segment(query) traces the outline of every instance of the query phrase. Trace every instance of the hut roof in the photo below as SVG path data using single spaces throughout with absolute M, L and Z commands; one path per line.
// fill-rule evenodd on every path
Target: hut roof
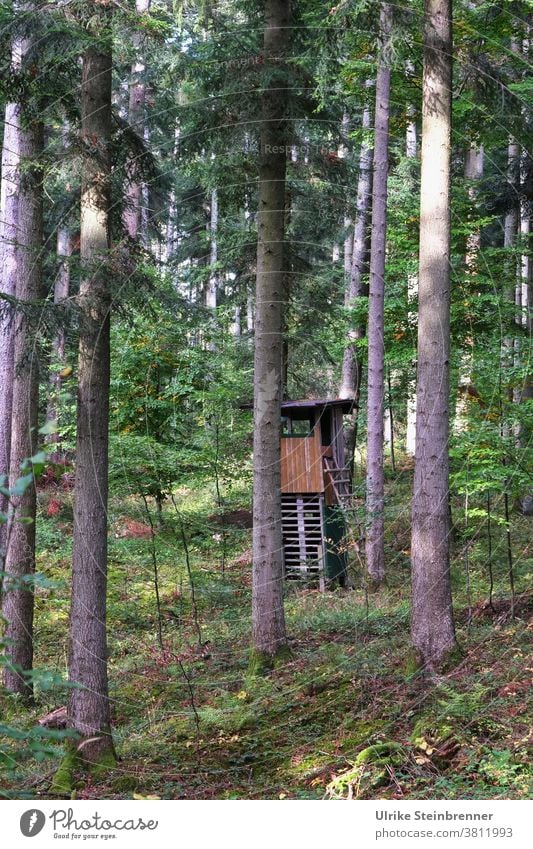
M 319 407 L 340 407 L 344 413 L 348 413 L 352 411 L 355 404 L 354 399 L 337 398 L 335 399 L 316 399 L 290 400 L 282 402 L 281 407 L 282 410 L 298 409 L 311 409 Z

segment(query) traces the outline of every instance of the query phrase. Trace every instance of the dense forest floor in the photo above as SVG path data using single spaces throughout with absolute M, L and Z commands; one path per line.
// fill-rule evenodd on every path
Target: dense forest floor
M 248 674 L 251 532 L 246 526 L 246 493 L 236 491 L 223 510 L 234 524 L 220 524 L 211 490 L 192 483 L 175 494 L 175 507 L 165 501 L 162 526 L 152 517 L 156 530 L 153 542 L 142 502 L 115 496 L 111 504 L 109 599 L 110 683 L 118 767 L 98 781 L 84 778 L 73 791 L 73 798 L 337 798 L 526 798 L 531 792 L 527 750 L 531 723 L 528 719 L 531 673 L 527 660 L 528 616 L 532 606 L 525 553 L 531 521 L 514 513 L 512 525 L 516 592 L 515 616 L 511 618 L 504 527 L 493 525 L 494 610 L 487 603 L 487 537 L 483 524 L 474 532 L 457 520 L 453 572 L 455 613 L 462 657 L 449 673 L 429 682 L 409 670 L 409 494 L 412 473 L 407 466 L 394 476 L 394 501 L 388 506 L 388 587 L 368 596 L 356 566 L 353 571 L 354 590 L 321 592 L 295 583 L 287 585 L 286 612 L 293 658 L 262 679 Z M 40 490 L 39 569 L 46 578 L 38 590 L 36 623 L 37 657 L 37 702 L 28 712 L 13 698 L 0 697 L 3 722 L 24 732 L 49 711 L 65 703 L 65 690 L 57 676 L 66 674 L 71 495 L 53 484 Z M 31 755 L 23 734 L 4 743 L 17 762 L 2 783 L 7 796 L 49 798 L 51 781 L 60 761 L 61 747 Z M 158 642 L 154 564 L 158 573 L 163 649 Z

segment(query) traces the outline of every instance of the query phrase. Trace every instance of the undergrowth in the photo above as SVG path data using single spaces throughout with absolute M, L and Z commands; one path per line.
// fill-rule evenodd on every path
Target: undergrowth
M 495 588 L 492 608 L 487 602 L 486 544 L 481 531 L 470 551 L 466 581 L 463 548 L 456 544 L 453 566 L 455 615 L 462 659 L 447 675 L 431 680 L 406 672 L 409 638 L 408 514 L 402 505 L 410 483 L 409 471 L 397 476 L 387 540 L 389 585 L 381 592 L 367 596 L 357 557 L 353 557 L 353 590 L 325 592 L 293 584 L 287 587 L 286 608 L 291 657 L 264 677 L 249 675 L 249 616 L 251 597 L 250 530 L 217 524 L 212 492 L 191 487 L 180 490 L 180 517 L 167 503 L 154 543 L 160 583 L 162 647 L 158 641 L 151 540 L 142 535 L 142 506 L 133 499 L 116 497 L 111 506 L 109 569 L 109 673 L 118 766 L 97 782 L 86 778 L 74 789 L 75 798 L 128 798 L 151 795 L 160 798 L 526 798 L 531 791 L 528 761 L 530 692 L 527 661 L 531 598 L 528 594 L 527 519 L 515 516 L 512 530 L 517 552 L 515 616 L 511 619 L 503 540 L 491 540 Z M 48 675 L 48 685 L 37 692 L 36 704 L 28 712 L 6 694 L 0 696 L 3 723 L 25 735 L 43 714 L 65 703 L 70 535 L 70 524 L 60 510 L 48 518 L 45 497 L 41 497 L 39 569 L 49 580 L 37 588 L 36 665 Z M 36 761 L 31 745 L 18 745 L 16 735 L 1 738 L 0 786 L 3 796 L 46 798 L 61 755 L 61 741 L 51 740 Z M 134 522 L 132 535 L 121 531 L 124 517 Z M 238 492 L 226 511 L 243 507 Z M 191 571 L 186 568 L 183 527 Z

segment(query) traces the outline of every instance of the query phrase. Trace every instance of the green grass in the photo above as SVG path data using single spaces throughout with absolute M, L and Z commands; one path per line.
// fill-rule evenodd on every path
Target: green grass
M 513 516 L 518 601 L 514 620 L 509 617 L 507 574 L 503 531 L 496 529 L 493 550 L 495 612 L 487 607 L 486 541 L 482 526 L 468 553 L 469 583 L 466 579 L 464 543 L 456 544 L 453 571 L 457 632 L 463 655 L 457 667 L 431 684 L 405 672 L 409 648 L 408 510 L 409 472 L 404 472 L 391 483 L 396 501 L 390 504 L 387 535 L 388 587 L 366 598 L 357 564 L 354 568 L 355 590 L 321 593 L 294 585 L 287 588 L 286 611 L 292 657 L 262 678 L 249 675 L 251 572 L 248 562 L 236 558 L 252 544 L 249 530 L 229 529 L 222 542 L 208 517 L 214 513 L 212 491 L 192 486 L 179 492 L 180 510 L 186 529 L 202 644 L 199 648 L 194 607 L 177 517 L 168 504 L 155 543 L 161 586 L 164 650 L 158 646 L 150 540 L 119 538 L 111 526 L 109 560 L 109 668 L 114 734 L 119 763 L 105 778 L 82 780 L 74 791 L 77 798 L 132 798 L 134 793 L 169 799 L 188 798 L 525 798 L 531 791 L 527 752 L 530 707 L 526 674 L 528 607 L 527 519 Z M 36 665 L 58 676 L 66 674 L 70 536 L 67 522 L 40 517 L 39 569 L 54 583 L 38 589 L 36 611 Z M 0 740 L 0 747 L 14 754 L 17 766 L 10 770 L 0 762 L 0 783 L 5 794 L 46 798 L 62 749 L 55 741 L 38 762 L 34 752 L 15 740 Z M 3 721 L 21 730 L 33 728 L 38 717 L 65 702 L 65 690 L 51 679 L 37 693 L 37 704 L 26 712 L 17 701 L 0 695 Z M 132 499 L 114 499 L 111 514 L 143 521 L 142 510 Z

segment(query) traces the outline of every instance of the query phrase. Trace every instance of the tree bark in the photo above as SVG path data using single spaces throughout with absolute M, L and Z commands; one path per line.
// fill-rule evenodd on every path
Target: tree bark
M 406 434 L 405 449 L 407 455 L 414 456 L 416 439 L 416 380 L 409 380 L 406 419 Z M 406 158 L 413 160 L 417 159 L 417 131 L 413 105 L 407 108 L 408 121 L 406 132 Z M 412 302 L 416 299 L 418 292 L 418 275 L 414 274 L 408 277 L 408 302 Z M 413 312 L 409 311 L 408 318 L 409 324 L 416 319 Z M 406 69 L 409 73 L 413 73 L 414 69 L 413 64 L 408 62 Z M 410 181 L 414 189 L 414 181 L 410 174 Z
M 13 298 L 16 292 L 16 277 L 17 273 L 16 252 L 18 209 L 20 182 L 20 104 L 6 104 L 5 114 L 3 146 L 2 152 L 0 210 L 0 294 Z M 9 470 L 11 443 L 11 419 L 14 365 L 14 309 L 8 301 L 0 299 L 0 478 L 7 484 L 9 477 Z M 0 564 L 2 565 L 5 552 L 7 525 L 3 523 L 0 526 Z M 7 497 L 0 493 L 0 513 L 5 514 L 8 506 Z
M 351 253 L 351 266 L 345 298 L 345 306 L 349 309 L 353 307 L 357 299 L 364 294 L 363 277 L 367 251 L 367 235 L 372 185 L 372 148 L 363 140 L 360 151 L 359 170 L 353 240 L 353 247 Z M 341 382 L 339 392 L 340 398 L 354 398 L 358 404 L 361 382 L 361 365 L 356 343 L 364 337 L 365 328 L 363 323 L 358 322 L 353 324 L 350 328 L 343 358 Z M 370 126 L 370 109 L 365 107 L 362 119 L 362 130 L 368 130 Z
M 374 585 L 378 585 L 385 580 L 384 535 L 384 449 L 383 419 L 384 399 L 384 287 L 387 215 L 388 146 L 390 99 L 390 68 L 389 59 L 392 22 L 392 6 L 385 2 L 381 7 L 380 18 L 380 56 L 376 84 L 375 133 L 373 169 L 372 226 L 369 291 L 368 338 L 368 400 L 366 506 L 367 519 L 366 540 L 366 556 L 369 578 Z
M 511 328 L 516 318 L 516 290 L 518 279 L 518 264 L 515 256 L 511 255 L 505 259 L 505 268 L 503 296 L 508 305 L 508 314 L 503 318 L 507 329 L 502 344 L 502 365 L 503 373 L 511 371 L 515 364 L 517 352 L 517 342 Z M 508 181 L 515 193 L 514 201 L 505 216 L 504 223 L 504 247 L 511 251 L 516 248 L 520 222 L 519 209 L 519 191 L 520 179 L 519 175 L 520 147 L 514 138 L 510 136 L 507 151 L 507 171 Z M 502 425 L 502 435 L 510 437 L 510 429 L 505 413 Z M 512 389 L 506 389 L 506 396 L 509 403 L 517 400 Z M 513 41 L 512 49 L 516 51 L 516 45 Z
M 19 160 L 13 163 L 15 169 L 11 176 L 18 194 L 12 244 L 6 252 L 6 260 L 13 263 L 17 306 L 12 317 L 13 349 L 11 408 L 11 421 L 4 424 L 10 429 L 9 484 L 11 490 L 23 473 L 21 465 L 35 454 L 38 398 L 38 366 L 35 354 L 35 339 L 27 307 L 37 301 L 40 295 L 42 260 L 42 174 L 39 162 L 43 146 L 43 128 L 40 122 L 25 115 L 22 103 L 15 116 L 14 157 Z M 33 586 L 21 583 L 35 572 L 35 535 L 36 491 L 33 479 L 21 495 L 11 495 L 7 523 L 2 613 L 5 623 L 6 658 L 9 664 L 4 668 L 3 683 L 8 691 L 31 698 L 32 684 L 23 673 L 31 672 L 33 665 Z M 20 51 L 17 63 L 21 68 L 31 47 L 30 39 L 26 39 L 15 47 Z
M 9 480 L 10 463 L 12 403 L 14 370 L 15 313 L 12 303 L 1 297 L 15 298 L 18 272 L 17 265 L 17 252 L 19 200 L 22 185 L 21 164 L 21 139 L 23 131 L 21 126 L 22 108 L 21 103 L 7 103 L 5 110 L 1 171 L 0 207 L 0 479 L 7 484 Z M 29 48 L 29 40 L 17 37 L 13 42 L 11 64 L 13 73 L 19 73 L 25 56 Z M 0 523 L 0 564 L 3 565 L 7 538 L 7 524 Z M 0 514 L 6 514 L 8 506 L 8 498 L 0 493 Z
M 522 310 L 522 319 L 525 331 L 530 340 L 533 336 L 533 259 L 528 253 L 521 256 Z M 528 364 L 521 389 L 521 403 L 533 400 L 533 368 Z M 521 219 L 521 235 L 524 241 L 524 247 L 529 247 L 530 236 L 533 229 L 529 209 L 523 209 Z M 522 424 L 519 435 L 520 447 L 527 449 L 532 437 L 532 429 L 531 417 Z M 526 515 L 533 515 L 533 493 L 530 489 L 519 497 L 519 509 Z
M 83 56 L 81 98 L 81 141 L 84 149 L 81 203 L 80 248 L 82 275 L 78 300 L 80 319 L 78 378 L 76 468 L 74 495 L 74 526 L 70 631 L 69 678 L 78 686 L 72 690 L 69 702 L 69 722 L 83 737 L 78 749 L 88 764 L 113 760 L 113 745 L 110 730 L 110 709 L 108 695 L 106 618 L 107 561 L 108 432 L 109 414 L 110 340 L 110 295 L 108 282 L 110 185 L 111 93 L 111 47 L 102 52 L 90 45 Z M 99 28 L 110 42 L 111 24 L 110 12 L 96 1 L 92 3 Z
M 287 117 L 287 91 L 285 59 L 288 48 L 289 3 L 284 0 L 265 0 L 264 54 L 266 68 L 272 72 L 261 95 L 261 113 L 258 230 L 255 318 L 254 395 L 254 470 L 252 632 L 253 654 L 260 663 L 269 663 L 286 647 L 286 638 L 283 599 L 283 556 L 281 522 L 280 465 L 280 432 L 282 376 L 282 344 L 284 277 L 284 241 Z
M 59 394 L 61 386 L 60 370 L 65 366 L 66 327 L 61 323 L 52 342 L 52 350 L 53 358 L 52 369 L 49 380 L 49 388 L 50 394 L 47 406 L 46 423 L 55 423 L 59 425 Z M 57 250 L 58 268 L 54 284 L 54 303 L 56 307 L 66 302 L 69 296 L 70 284 L 70 266 L 69 262 L 72 252 L 71 234 L 68 228 L 62 222 L 57 231 Z M 60 438 L 59 426 L 57 426 L 55 431 L 46 435 L 46 442 L 52 444 L 58 442 Z
M 468 388 L 472 382 L 473 360 L 473 338 L 469 336 L 464 340 L 465 348 L 461 353 L 459 368 L 459 380 L 453 427 L 454 433 L 459 433 L 467 428 Z M 468 197 L 474 208 L 478 189 L 473 185 L 483 177 L 484 161 L 484 148 L 473 142 L 466 151 L 465 155 L 464 174 L 465 178 L 470 184 L 468 188 Z M 481 235 L 480 228 L 476 227 L 467 236 L 464 263 L 465 277 L 470 278 L 477 274 L 478 257 L 481 245 Z
M 178 242 L 178 230 L 176 218 L 177 216 L 177 202 L 175 185 L 173 186 L 170 193 L 167 219 L 166 230 L 165 264 L 169 265 L 174 258 Z M 179 153 L 180 131 L 179 123 L 176 123 L 174 134 L 173 159 L 177 160 Z
M 137 159 L 130 159 L 127 164 L 127 173 L 125 193 L 125 205 L 123 215 L 124 226 L 130 238 L 138 240 L 142 216 L 141 202 L 142 198 L 141 166 Z M 146 68 L 144 58 L 139 54 L 131 69 L 131 77 L 129 95 L 128 118 L 130 124 L 140 138 L 144 138 L 145 120 L 146 84 L 144 77 Z M 150 10 L 151 0 L 136 0 L 135 6 L 137 15 L 141 16 Z M 133 40 L 136 51 L 141 53 L 142 47 L 142 35 L 139 30 L 135 35 Z
M 218 278 L 218 273 L 215 268 L 218 258 L 218 245 L 217 241 L 218 221 L 218 192 L 215 187 L 211 192 L 210 215 L 209 231 L 210 233 L 210 271 L 208 283 L 206 291 L 206 306 L 211 309 L 217 308 L 219 279 Z
M 412 514 L 412 607 L 411 640 L 419 662 L 429 669 L 434 669 L 443 663 L 456 646 L 451 595 L 449 551 L 450 536 L 448 435 L 449 431 L 450 237 L 451 94 L 452 80 L 452 49 L 451 0 L 425 0 L 422 141 L 420 223 L 417 406 L 415 468 Z

